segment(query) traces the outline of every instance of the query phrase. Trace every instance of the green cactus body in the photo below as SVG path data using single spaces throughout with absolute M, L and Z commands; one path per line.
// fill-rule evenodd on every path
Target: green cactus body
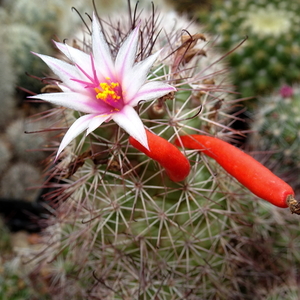
M 60 203 L 56 207 L 55 216 L 49 217 L 49 226 L 44 233 L 42 250 L 30 253 L 29 258 L 36 262 L 36 270 L 43 269 L 50 279 L 49 293 L 61 299 L 152 299 L 240 299 L 251 293 L 252 300 L 262 276 L 278 278 L 259 265 L 259 271 L 249 278 L 255 264 L 253 245 L 269 233 L 269 227 L 263 225 L 257 229 L 257 235 L 252 236 L 252 225 L 256 212 L 260 209 L 259 202 L 214 162 L 197 151 L 182 149 L 191 164 L 191 172 L 183 182 L 172 182 L 159 164 L 131 146 L 128 141 L 128 135 L 114 123 L 107 122 L 85 137 L 83 133 L 67 147 L 56 164 L 51 164 L 49 175 L 59 181 L 54 192 L 48 198 L 49 203 Z M 227 126 L 231 119 L 227 112 L 236 103 L 226 96 L 227 85 L 223 75 L 224 65 L 207 49 L 206 56 L 200 54 L 207 43 L 199 41 L 200 47 L 189 61 L 178 60 L 178 47 L 182 46 L 182 30 L 176 26 L 183 20 L 173 14 L 174 30 L 164 32 L 156 41 L 157 48 L 165 46 L 148 77 L 167 81 L 175 85 L 179 91 L 147 103 L 139 102 L 138 111 L 145 125 L 149 130 L 171 142 L 177 135 L 189 133 L 211 134 L 230 139 L 232 133 Z M 156 26 L 149 28 L 149 24 L 156 24 L 150 16 L 143 21 L 140 30 L 144 38 L 138 50 L 138 60 L 147 55 L 148 45 L 157 31 Z M 117 28 L 111 25 L 112 32 L 106 34 L 116 42 L 110 46 L 114 50 L 119 47 L 119 42 L 131 30 L 121 26 Z M 64 109 L 64 117 L 61 121 L 62 133 L 67 126 L 81 115 Z M 192 34 L 197 34 L 186 24 L 185 28 Z M 61 109 L 57 109 L 56 117 L 61 117 Z M 264 251 L 263 243 L 259 243 L 260 251 Z M 271 214 L 268 207 L 262 211 Z M 166 16 L 165 24 L 171 25 Z M 212 66 L 217 67 L 218 73 Z
M 211 12 L 207 12 L 200 15 L 200 21 L 205 23 L 207 30 L 220 35 L 218 45 L 227 52 L 235 47 L 247 37 L 247 40 L 232 54 L 227 58 L 232 68 L 234 84 L 237 86 L 237 91 L 241 93 L 243 97 L 253 96 L 257 96 L 268 93 L 285 82 L 289 84 L 300 81 L 300 74 L 299 70 L 300 62 L 300 57 L 297 53 L 300 51 L 298 30 L 299 24 L 298 12 L 300 9 L 299 1 L 282 1 L 278 0 L 270 1 L 241 1 L 230 0 L 226 1 L 215 1 L 215 5 Z

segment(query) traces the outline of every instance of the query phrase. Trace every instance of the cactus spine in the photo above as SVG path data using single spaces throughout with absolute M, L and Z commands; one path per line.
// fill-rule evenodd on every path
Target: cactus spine
M 56 189 L 47 200 L 56 208 L 55 215 L 49 218 L 49 226 L 44 233 L 43 249 L 36 253 L 30 253 L 36 264 L 36 270 L 44 269 L 51 283 L 48 291 L 55 299 L 94 299 L 243 299 L 248 295 L 259 296 L 262 289 L 269 289 L 260 283 L 262 274 L 274 285 L 280 278 L 272 261 L 273 248 L 264 241 L 269 242 L 278 213 L 277 209 L 264 204 L 250 195 L 216 164 L 196 151 L 184 150 L 192 166 L 190 174 L 184 182 L 175 183 L 169 180 L 162 168 L 152 160 L 129 145 L 127 134 L 114 124 L 109 122 L 96 129 L 87 138 L 83 134 L 65 149 L 59 163 L 51 168 L 49 175 L 57 180 Z M 210 61 L 211 45 L 200 32 L 193 32 L 193 26 L 186 23 L 184 34 L 177 26 L 182 20 L 175 17 L 171 32 L 167 29 L 157 38 L 157 18 L 137 14 L 142 19 L 141 40 L 137 61 L 150 54 L 155 47 L 166 46 L 148 78 L 155 77 L 173 84 L 179 91 L 146 104 L 141 101 L 138 110 L 146 127 L 171 142 L 176 135 L 183 133 L 204 133 L 230 139 L 232 134 L 227 126 L 230 119 L 228 112 L 235 101 L 226 95 L 227 84 L 224 80 L 224 65 L 214 58 Z M 104 31 L 114 54 L 137 19 L 120 26 L 108 25 L 112 31 Z M 65 109 L 65 120 L 75 120 L 79 115 Z M 268 254 L 257 258 L 257 253 L 262 254 L 268 249 Z M 57 116 L 61 115 L 61 109 L 57 109 Z M 282 271 L 283 265 L 277 267 Z

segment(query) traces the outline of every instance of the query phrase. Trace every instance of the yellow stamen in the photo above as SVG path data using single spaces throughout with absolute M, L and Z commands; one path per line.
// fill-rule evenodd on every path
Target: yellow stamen
M 110 83 L 101 83 L 99 84 L 100 88 L 95 88 L 96 94 L 97 92 L 96 98 L 105 101 L 105 102 L 108 101 L 107 97 L 111 98 L 108 100 L 112 100 L 112 99 L 116 101 L 120 99 L 121 97 L 116 93 L 115 88 L 119 87 L 119 83 L 113 82 Z

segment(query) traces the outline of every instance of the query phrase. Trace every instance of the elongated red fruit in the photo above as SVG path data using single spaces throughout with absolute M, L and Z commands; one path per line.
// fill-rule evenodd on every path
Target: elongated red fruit
M 148 150 L 132 137 L 128 138 L 131 145 L 159 163 L 163 167 L 164 167 L 168 176 L 172 181 L 176 182 L 184 180 L 188 175 L 190 171 L 190 165 L 188 159 L 181 153 L 179 149 L 172 144 L 166 140 L 146 130 L 148 142 L 149 147 L 150 151 Z
M 174 141 L 176 145 L 199 150 L 217 161 L 228 173 L 234 177 L 243 185 L 256 195 L 261 198 L 279 207 L 285 208 L 289 206 L 293 214 L 294 213 L 300 213 L 299 209 L 300 209 L 299 203 L 294 198 L 294 191 L 289 185 L 274 174 L 268 169 L 252 157 L 230 144 L 217 138 L 201 135 L 191 135 L 187 136 L 182 136 Z

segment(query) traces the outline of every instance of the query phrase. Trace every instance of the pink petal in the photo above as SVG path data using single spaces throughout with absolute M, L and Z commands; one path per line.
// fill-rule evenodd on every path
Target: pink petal
M 149 101 L 154 99 L 159 98 L 171 92 L 176 91 L 176 88 L 168 84 L 158 81 L 151 81 L 142 86 L 141 88 L 135 96 L 128 104 L 129 105 L 133 107 L 137 105 L 139 101 L 143 100 L 144 101 Z
M 83 85 L 79 84 L 71 79 L 73 78 L 82 79 L 76 67 L 70 64 L 55 58 L 45 55 L 33 53 L 42 59 L 51 69 L 59 78 L 59 79 L 63 81 L 64 85 L 65 85 L 73 91 L 84 93 L 88 93 L 87 92 Z
M 40 99 L 51 103 L 57 105 L 69 108 L 78 111 L 86 113 L 96 113 L 101 114 L 105 113 L 110 112 L 111 108 L 106 104 L 102 101 L 97 101 L 97 99 L 83 94 L 71 92 L 64 92 L 62 93 L 46 93 L 28 97 L 34 99 Z
M 109 47 L 101 31 L 101 28 L 98 20 L 95 14 L 93 15 L 92 30 L 92 45 L 93 53 L 97 69 L 97 73 L 100 78 L 103 77 L 109 77 L 113 80 L 115 76 L 115 72 L 114 65 Z
M 112 119 L 131 136 L 144 146 L 145 148 L 149 150 L 149 149 L 146 132 L 143 124 L 139 116 L 136 111 L 132 107 L 127 105 L 119 112 L 112 115 Z
M 66 44 L 55 42 L 54 42 L 57 48 L 68 58 L 75 64 L 79 66 L 87 75 L 85 75 L 90 81 L 94 81 L 93 70 L 91 62 L 91 56 L 82 51 L 72 47 Z M 83 72 L 80 73 L 84 74 Z
M 124 103 L 128 103 L 136 94 L 145 82 L 147 78 L 147 76 L 153 64 L 156 60 L 160 52 L 160 51 L 156 53 L 155 54 L 148 57 L 144 60 L 135 65 L 131 70 L 126 73 L 123 79 L 122 85 L 124 90 L 126 90 L 125 99 Z
M 78 49 L 72 47 L 66 44 L 57 42 L 54 42 L 56 46 L 67 58 L 76 64 L 82 65 L 82 67 L 88 67 L 86 66 L 90 64 L 90 55 Z
M 125 74 L 131 70 L 135 61 L 138 39 L 139 30 L 139 26 L 133 30 L 129 36 L 124 42 L 119 51 L 117 55 L 115 63 L 116 75 L 118 76 L 118 80 L 122 82 L 125 75 Z

